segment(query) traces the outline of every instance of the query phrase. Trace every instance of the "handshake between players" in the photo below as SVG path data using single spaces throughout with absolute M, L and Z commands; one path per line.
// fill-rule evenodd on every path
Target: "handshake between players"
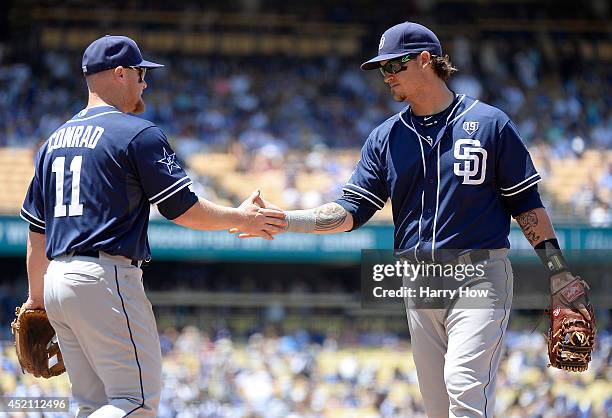
M 251 211 L 253 210 L 266 217 L 260 220 L 264 225 L 259 225 L 260 230 L 250 231 L 243 227 L 236 226 L 228 230 L 231 234 L 235 234 L 242 239 L 247 238 L 260 237 L 271 240 L 276 233 L 287 232 L 322 234 L 345 232 L 352 230 L 356 226 L 352 214 L 340 204 L 336 202 L 329 202 L 313 209 L 283 211 L 277 206 L 267 201 L 256 190 L 240 207 Z M 373 214 L 374 211 L 366 217 L 366 222 Z
M 237 209 L 242 212 L 245 218 L 243 226 L 239 226 L 229 229 L 229 233 L 236 234 L 240 239 L 259 237 L 268 240 L 273 240 L 275 235 L 286 231 L 288 224 L 285 218 L 285 212 L 279 207 L 265 200 L 261 195 L 260 191 L 256 189 Z M 255 229 L 249 230 L 249 226 Z

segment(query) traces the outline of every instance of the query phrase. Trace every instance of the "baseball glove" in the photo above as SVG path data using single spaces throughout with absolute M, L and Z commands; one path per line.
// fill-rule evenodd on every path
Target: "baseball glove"
M 550 327 L 547 334 L 548 350 L 550 364 L 547 366 L 575 372 L 581 372 L 587 370 L 594 347 L 596 331 L 593 305 L 589 302 L 587 292 L 589 288 L 588 284 L 577 276 L 568 283 L 556 291 L 551 293 L 551 305 L 548 311 L 550 318 Z M 587 309 L 590 319 L 580 312 L 579 307 Z
M 65 372 L 65 368 L 62 355 L 58 344 L 55 340 L 55 331 L 49 321 L 45 310 L 41 309 L 23 309 L 17 306 L 16 311 L 16 316 L 11 325 L 12 332 L 15 338 L 15 344 L 18 359 L 23 371 L 38 377 L 48 378 L 60 375 Z M 49 365 L 50 361 L 56 355 L 57 362 L 50 367 Z

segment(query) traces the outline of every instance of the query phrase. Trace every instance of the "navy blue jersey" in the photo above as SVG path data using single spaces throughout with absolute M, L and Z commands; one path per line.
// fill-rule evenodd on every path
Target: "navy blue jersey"
M 197 197 L 188 187 L 192 182 L 177 162 L 175 154 L 162 131 L 151 122 L 123 113 L 110 106 L 101 106 L 83 110 L 55 131 L 42 146 L 36 155 L 34 176 L 28 190 L 20 215 L 35 229 L 45 233 L 47 258 L 52 259 L 74 251 L 82 252 L 96 250 L 133 259 L 144 260 L 150 258 L 147 231 L 151 203 L 157 205 L 162 215 L 172 219 L 183 213 L 197 201 Z
M 435 249 L 480 249 L 509 248 L 508 238 L 511 216 L 503 201 L 534 187 L 541 179 L 513 122 L 500 110 L 464 95 L 458 95 L 439 124 L 427 127 L 415 122 L 409 107 L 390 118 L 375 129 L 368 138 L 361 152 L 361 159 L 344 189 L 343 197 L 335 201 L 360 220 L 357 225 L 362 224 L 378 210 L 382 209 L 387 199 L 391 199 L 395 228 L 394 247 L 401 252 L 414 254 L 416 258 L 435 259 Z

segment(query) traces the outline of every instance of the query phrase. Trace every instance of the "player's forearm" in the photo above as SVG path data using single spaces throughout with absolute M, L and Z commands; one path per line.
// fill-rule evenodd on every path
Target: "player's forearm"
M 331 202 L 313 209 L 303 210 L 286 211 L 285 213 L 288 224 L 287 231 L 292 232 L 321 234 L 344 232 L 351 230 L 353 226 L 353 216 L 337 203 Z
M 46 258 L 45 251 L 45 236 L 46 235 L 29 231 L 27 243 L 26 262 L 29 287 L 29 298 L 42 304 L 44 303 L 44 276 L 50 261 Z
M 568 273 L 569 267 L 563 255 L 556 237 L 552 224 L 548 215 L 544 208 L 537 208 L 523 213 L 516 217 L 517 221 L 521 227 L 525 236 L 533 246 L 542 262 L 549 272 L 551 281 L 551 289 L 558 289 L 568 282 L 574 279 L 572 275 Z
M 243 222 L 243 218 L 239 210 L 234 208 L 222 206 L 214 203 L 203 198 L 199 197 L 197 202 L 183 214 L 177 218 L 173 220 L 173 222 L 184 227 L 193 229 L 210 231 L 227 229 L 239 225 Z
M 556 238 L 556 236 L 552 224 L 548 215 L 544 208 L 535 208 L 522 213 L 515 218 L 522 230 L 525 236 L 532 246 L 535 247 L 543 241 Z

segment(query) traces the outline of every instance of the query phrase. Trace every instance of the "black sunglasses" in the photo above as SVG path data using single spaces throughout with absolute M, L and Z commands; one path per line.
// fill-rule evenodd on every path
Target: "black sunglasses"
M 138 73 L 139 78 L 138 83 L 140 83 L 144 82 L 144 80 L 146 73 L 147 69 L 142 67 L 130 66 L 126 68 L 128 68 L 136 70 Z
M 416 57 L 416 55 L 407 55 L 399 58 L 387 61 L 384 65 L 381 65 L 379 69 L 382 75 L 385 76 L 388 74 L 394 75 L 407 69 L 406 63 L 412 59 Z

